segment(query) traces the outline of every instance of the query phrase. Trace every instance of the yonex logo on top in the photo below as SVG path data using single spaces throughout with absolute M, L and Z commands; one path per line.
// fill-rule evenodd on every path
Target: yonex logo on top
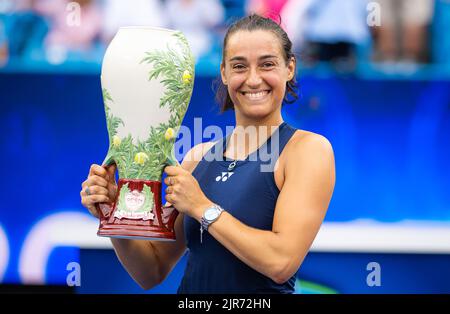
M 222 172 L 222 174 L 218 176 L 217 176 L 215 180 L 218 182 L 220 181 L 224 182 L 228 180 L 234 173 L 235 172 Z

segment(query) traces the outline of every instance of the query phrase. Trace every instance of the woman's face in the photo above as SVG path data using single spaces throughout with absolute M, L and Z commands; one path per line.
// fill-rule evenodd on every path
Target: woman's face
M 255 31 L 239 31 L 230 36 L 227 43 L 224 60 L 221 66 L 221 75 L 223 83 L 227 86 L 230 97 L 234 104 L 236 112 L 249 118 L 260 119 L 266 117 L 280 108 L 285 94 L 286 87 L 286 83 L 293 78 L 295 69 L 295 61 L 293 58 L 286 64 L 283 54 L 281 42 L 273 32 L 262 30 Z

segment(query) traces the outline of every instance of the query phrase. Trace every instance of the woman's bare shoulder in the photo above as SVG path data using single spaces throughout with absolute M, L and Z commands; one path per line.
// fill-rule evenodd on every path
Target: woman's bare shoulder
M 334 155 L 332 146 L 329 140 L 325 136 L 312 132 L 304 130 L 297 130 L 289 141 L 286 147 L 286 159 L 293 159 L 298 161 L 298 159 L 303 157 L 307 158 L 324 157 L 330 157 Z

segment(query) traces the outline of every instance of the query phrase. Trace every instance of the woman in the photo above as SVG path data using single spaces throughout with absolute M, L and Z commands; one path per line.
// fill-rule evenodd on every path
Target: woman
M 166 166 L 166 200 L 180 212 L 175 224 L 177 238 L 176 242 L 140 241 L 124 239 L 111 239 L 118 258 L 129 273 L 143 288 L 150 288 L 162 282 L 189 247 L 189 258 L 178 293 L 294 293 L 295 276 L 317 233 L 326 213 L 334 186 L 334 159 L 331 145 L 324 137 L 310 132 L 294 129 L 284 122 L 281 115 L 281 107 L 288 94 L 295 96 L 295 58 L 291 51 L 291 43 L 285 32 L 273 21 L 253 14 L 238 21 L 230 27 L 225 37 L 221 76 L 225 91 L 222 110 L 235 110 L 236 127 L 230 135 L 215 143 L 202 143 L 192 148 L 186 155 L 180 167 Z M 82 185 L 82 203 L 96 217 L 95 202 L 112 202 L 116 192 L 114 177 L 115 167 L 106 170 L 98 165 L 92 165 L 88 178 Z M 270 142 L 276 139 L 279 156 L 271 172 L 261 171 L 262 162 L 257 158 L 262 148 L 274 147 Z M 256 141 L 245 141 L 246 128 L 256 127 Z M 209 162 L 204 154 L 217 154 L 221 156 Z M 85 188 L 90 189 L 90 196 L 86 194 Z

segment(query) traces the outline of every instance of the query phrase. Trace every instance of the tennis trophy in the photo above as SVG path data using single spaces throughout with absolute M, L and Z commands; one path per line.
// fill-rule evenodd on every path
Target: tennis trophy
M 162 176 L 165 165 L 178 165 L 174 152 L 174 145 L 176 137 L 189 104 L 193 88 L 194 74 L 194 59 L 185 36 L 180 31 L 149 27 L 121 27 L 106 50 L 102 63 L 101 80 L 109 141 L 109 149 L 102 165 L 106 168 L 115 162 L 118 170 L 118 190 L 116 198 L 113 203 L 103 203 L 97 204 L 100 215 L 99 236 L 126 238 L 160 240 L 175 240 L 174 224 L 178 213 L 174 206 L 162 206 Z

